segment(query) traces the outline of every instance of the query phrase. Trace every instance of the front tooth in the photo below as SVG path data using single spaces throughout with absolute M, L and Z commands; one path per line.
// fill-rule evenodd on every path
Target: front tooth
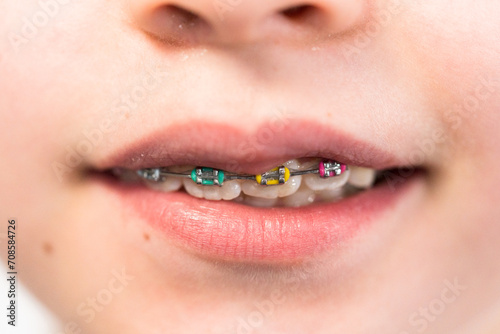
M 302 181 L 302 176 L 293 176 L 295 177 L 290 177 L 290 178 L 284 185 L 278 186 L 278 197 L 286 197 L 291 195 L 297 192 L 301 185 Z M 288 170 L 296 170 L 300 168 L 300 162 L 296 159 L 292 159 L 294 160 L 290 160 L 283 164 L 286 167 L 290 169 Z
M 293 176 L 295 177 L 290 177 L 288 181 L 283 185 L 276 186 L 278 189 L 278 197 L 286 197 L 291 195 L 295 193 L 299 189 L 302 182 L 302 176 Z
M 192 196 L 199 198 L 204 198 L 204 193 L 203 186 L 199 185 L 195 183 L 190 179 L 183 179 L 183 184 L 186 191 L 186 192 Z
M 202 189 L 203 193 L 203 198 L 207 199 L 208 200 L 217 200 L 217 201 L 222 199 L 222 195 L 220 190 L 218 186 L 200 186 L 204 188 Z
M 307 186 L 311 189 L 317 191 L 322 191 L 328 189 L 335 189 L 343 187 L 347 182 L 349 178 L 350 172 L 349 168 L 340 175 L 327 178 L 322 178 L 316 174 L 308 174 L 304 176 L 304 181 Z
M 232 200 L 236 198 L 240 195 L 241 191 L 241 182 L 236 180 L 232 180 L 234 181 L 225 181 L 220 189 L 222 199 L 227 200 Z
M 256 182 L 252 180 L 247 180 L 242 182 L 241 189 L 243 193 L 250 196 L 271 199 L 281 197 L 285 197 L 291 195 L 297 191 L 301 184 L 302 176 L 294 176 L 289 179 L 285 184 L 279 185 L 273 185 L 269 186 L 261 185 Z
M 146 183 L 149 188 L 164 192 L 172 192 L 177 191 L 181 188 L 183 184 L 182 179 L 181 179 L 177 177 L 167 177 L 164 181 L 158 182 L 150 181 L 146 181 Z
M 369 188 L 373 185 L 376 176 L 376 172 L 374 169 L 362 167 L 349 167 L 351 171 L 351 174 L 349 178 L 348 183 L 353 186 L 364 189 Z
M 290 178 L 285 184 L 277 185 L 264 186 L 259 184 L 253 180 L 246 180 L 242 182 L 241 188 L 243 193 L 250 196 L 263 198 L 270 199 L 289 196 L 295 193 L 299 188 L 301 184 L 302 180 L 302 176 L 295 176 Z M 282 165 L 292 170 L 297 169 L 300 165 L 298 160 L 289 160 Z
M 228 181 L 224 182 L 222 186 L 201 186 L 203 189 L 203 195 L 205 199 L 210 200 L 231 200 L 239 196 L 241 192 L 241 187 L 238 181 L 234 180 L 235 181 Z
M 205 186 L 196 184 L 192 180 L 188 179 L 184 179 L 183 182 L 185 190 L 191 195 L 198 198 L 203 198 L 209 200 L 231 200 L 236 198 L 240 195 L 241 191 L 241 187 L 238 181 L 225 181 L 221 187 L 217 186 Z
M 278 186 L 264 186 L 257 183 L 253 180 L 244 180 L 241 185 L 241 189 L 244 194 L 254 197 L 257 197 L 269 199 L 273 199 L 278 197 Z

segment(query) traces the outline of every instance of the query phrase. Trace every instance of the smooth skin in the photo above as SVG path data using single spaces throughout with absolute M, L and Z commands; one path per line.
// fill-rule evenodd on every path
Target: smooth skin
M 19 223 L 18 239 L 22 246 L 19 261 L 24 283 L 60 317 L 67 333 L 179 333 L 291 333 L 498 333 L 500 329 L 500 172 L 500 12 L 500 2 L 487 0 L 379 1 L 350 0 L 272 1 L 177 0 L 43 1 L 0 1 L 0 119 L 1 185 L 0 205 L 5 232 L 8 218 L 15 217 Z M 155 131 L 186 122 L 208 120 L 254 133 L 261 123 L 276 118 L 316 119 L 350 135 L 383 148 L 427 172 L 423 186 L 397 208 L 405 218 L 370 230 L 332 256 L 315 258 L 291 268 L 210 262 L 169 244 L 91 181 L 86 172 L 104 158 Z M 67 160 L 69 155 L 78 149 L 87 152 L 81 159 Z M 289 10 L 307 4 L 304 10 Z

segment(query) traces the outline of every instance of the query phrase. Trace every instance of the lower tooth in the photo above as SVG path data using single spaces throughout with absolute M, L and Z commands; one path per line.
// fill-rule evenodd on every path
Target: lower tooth
M 278 198 L 274 198 L 268 199 L 260 197 L 246 196 L 245 195 L 245 199 L 242 202 L 243 204 L 258 207 L 271 207 L 275 206 L 278 202 Z
M 291 195 L 281 199 L 283 205 L 289 207 L 297 207 L 304 206 L 310 204 L 314 202 L 316 198 L 316 192 L 304 185 L 302 185 L 298 190 L 298 191 Z
M 373 185 L 376 176 L 376 172 L 374 169 L 361 167 L 350 167 L 351 173 L 349 178 L 348 183 L 353 186 L 364 189 L 369 188 Z
M 350 170 L 348 169 L 338 176 L 334 176 L 329 178 L 322 178 L 318 175 L 314 174 L 309 174 L 304 176 L 304 181 L 307 186 L 311 189 L 316 191 L 320 191 L 328 189 L 334 189 L 343 187 L 348 181 L 350 173 Z
M 339 188 L 327 189 L 317 193 L 317 198 L 322 201 L 325 202 L 334 202 L 344 198 L 344 194 L 345 190 L 342 186 L 342 188 Z

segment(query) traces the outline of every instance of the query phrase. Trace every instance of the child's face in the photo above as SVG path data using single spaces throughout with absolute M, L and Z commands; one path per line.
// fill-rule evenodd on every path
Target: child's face
M 98 1 L 27 0 L 1 2 L 0 40 L 1 148 L 2 219 L 17 218 L 20 268 L 24 282 L 68 324 L 95 333 L 417 333 L 445 333 L 479 318 L 500 297 L 500 189 L 500 20 L 500 2 L 487 0 L 379 1 L 336 0 L 324 1 L 188 0 L 168 1 L 148 0 Z M 104 176 L 103 169 L 123 167 L 134 169 L 180 165 L 217 167 L 232 172 L 258 174 L 289 160 L 308 156 L 332 159 L 378 169 L 396 168 L 375 186 L 335 203 L 308 204 L 315 192 L 297 200 L 299 208 L 254 208 L 247 202 L 198 200 L 182 191 L 166 194 L 140 186 L 121 186 L 115 176 Z M 277 206 L 276 201 L 258 200 L 265 205 Z

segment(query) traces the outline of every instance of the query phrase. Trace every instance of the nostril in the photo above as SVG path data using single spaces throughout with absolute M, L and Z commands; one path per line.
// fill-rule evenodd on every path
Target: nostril
M 310 5 L 297 5 L 299 6 L 294 6 L 281 11 L 281 14 L 287 19 L 296 23 L 310 23 L 317 20 L 320 15 L 320 11 L 317 7 Z
M 169 5 L 167 6 L 163 6 L 158 10 L 162 13 L 158 13 L 163 16 L 163 18 L 170 21 L 172 25 L 182 29 L 183 28 L 193 28 L 205 22 L 201 17 L 194 13 L 186 9 L 173 5 Z
M 180 43 L 181 44 L 195 42 L 205 34 L 206 34 L 211 30 L 209 23 L 199 15 L 187 9 L 174 5 L 165 5 L 155 8 L 152 12 L 148 21 L 145 25 L 149 31 L 162 40 L 176 44 Z

